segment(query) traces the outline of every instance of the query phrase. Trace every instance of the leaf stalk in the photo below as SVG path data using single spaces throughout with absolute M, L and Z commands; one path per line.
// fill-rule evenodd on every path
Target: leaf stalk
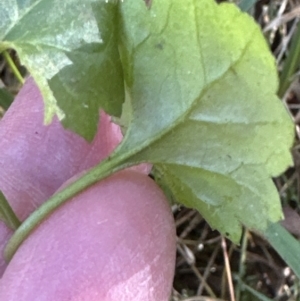
M 54 195 L 43 204 L 26 219 L 15 232 L 6 245 L 4 252 L 4 257 L 7 262 L 9 262 L 19 247 L 24 241 L 34 230 L 45 219 L 60 206 L 77 194 L 99 181 L 122 169 L 131 166 L 135 164 L 125 162 L 126 158 L 123 156 L 116 156 L 108 158 L 95 167 L 91 169 L 76 181 L 72 183 L 65 188 Z

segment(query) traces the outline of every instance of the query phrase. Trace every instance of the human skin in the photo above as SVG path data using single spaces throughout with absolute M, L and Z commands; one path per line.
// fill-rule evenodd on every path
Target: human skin
M 63 183 L 74 175 L 83 171 L 95 165 L 105 158 L 121 141 L 122 135 L 119 127 L 111 122 L 109 116 L 102 112 L 97 134 L 92 143 L 87 143 L 83 138 L 72 132 L 63 128 L 56 117 L 49 126 L 44 126 L 43 119 L 44 104 L 40 92 L 32 78 L 29 77 L 11 106 L 0 123 L 0 189 L 6 197 L 19 219 L 23 220 L 42 203 L 48 199 Z M 12 234 L 12 230 L 0 221 L 0 249 L 1 255 L 7 241 Z M 0 278 L 6 266 L 3 256 L 0 256 Z
M 93 191 L 86 196 L 80 195 L 65 205 L 67 209 L 60 208 L 28 238 L 15 255 L 1 280 L 0 291 L 0 300 L 6 301 L 21 300 L 113 300 L 147 300 L 160 301 L 167 300 L 170 292 L 173 275 L 175 255 L 175 241 L 174 224 L 166 201 L 156 184 L 146 176 L 129 171 L 116 175 L 118 184 L 114 184 L 108 179 L 83 192 Z M 24 219 L 36 208 L 56 191 L 60 185 L 71 177 L 97 164 L 113 150 L 122 138 L 119 128 L 110 122 L 110 117 L 102 113 L 97 135 L 91 145 L 75 134 L 63 128 L 57 120 L 47 127 L 43 125 L 43 107 L 42 98 L 32 79 L 29 79 L 0 124 L 0 187 L 20 219 Z M 122 210 L 119 220 L 117 214 L 109 215 L 110 208 L 105 197 L 101 208 L 97 190 L 106 189 L 110 187 L 109 200 L 114 199 L 116 207 L 126 206 L 126 210 Z M 105 227 L 93 229 L 96 221 L 92 218 L 84 218 L 98 211 L 106 216 L 109 221 Z M 13 232 L 0 222 L 0 251 L 3 251 L 4 245 Z M 77 222 L 74 226 L 74 215 L 68 217 L 68 211 L 75 213 L 71 205 L 79 202 L 76 221 L 84 221 L 79 229 Z M 89 294 L 69 288 L 80 282 L 89 285 Z M 53 280 L 64 284 L 60 290 L 50 289 L 47 285 Z M 68 277 L 64 278 L 65 273 L 61 274 L 62 257 L 68 266 Z M 111 257 L 112 242 L 118 245 L 118 257 Z M 125 257 L 128 246 L 133 250 L 135 261 Z M 41 286 L 35 286 L 41 280 L 34 275 L 40 275 L 40 279 L 45 279 L 44 289 L 37 292 Z M 134 168 L 143 173 L 149 172 L 149 165 Z M 0 276 L 6 268 L 3 258 L 0 258 Z M 92 273 L 96 279 L 102 279 L 102 283 L 87 280 Z M 105 229 L 110 233 L 109 237 L 105 235 L 99 240 L 99 234 L 103 234 Z M 123 177 L 124 173 L 129 173 L 132 183 Z M 60 243 L 62 247 L 53 251 L 52 246 Z M 42 256 L 42 261 L 37 264 L 33 259 Z M 83 244 L 82 253 L 78 253 L 77 246 Z M 127 192 L 132 196 L 127 203 L 125 197 Z M 148 210 L 143 212 L 143 207 L 136 206 L 137 201 Z M 43 275 L 50 269 L 52 273 L 48 274 L 49 279 Z M 143 184 L 141 192 L 137 187 L 137 183 Z M 107 265 L 106 259 L 110 257 L 112 265 Z M 53 239 L 54 244 L 49 244 L 49 234 Z M 39 231 L 47 231 L 42 236 L 38 236 Z M 78 273 L 79 267 L 82 272 L 86 268 L 86 274 Z M 148 196 L 154 194 L 150 204 Z M 34 241 L 40 246 L 38 253 Z M 63 216 L 55 221 L 56 214 Z M 132 194 L 136 186 L 137 191 L 136 196 Z M 124 245 L 124 241 L 131 242 L 131 245 Z M 24 279 L 32 279 L 32 283 L 28 283 Z M 53 227 L 47 228 L 48 223 L 52 223 Z M 93 262 L 99 258 L 96 267 Z M 100 289 L 92 291 L 95 285 Z M 29 299 L 22 299 L 27 293 Z M 116 223 L 121 228 L 113 227 Z M 69 232 L 62 232 L 61 227 Z M 84 237 L 79 234 L 84 230 Z M 85 205 L 91 201 L 90 207 Z M 64 247 L 66 241 L 70 243 Z M 132 296 L 141 296 L 137 299 Z M 118 190 L 118 185 L 123 188 Z M 107 269 L 103 268 L 104 262 Z M 114 278 L 118 283 L 112 281 Z
M 130 169 L 118 173 L 92 186 L 66 203 L 56 211 L 36 229 L 34 233 L 22 244 L 7 268 L 0 283 L 0 301 L 19 301 L 21 296 L 23 301 L 67 301 L 167 301 L 171 292 L 174 269 L 176 244 L 174 221 L 167 201 L 163 193 L 153 180 L 146 176 Z

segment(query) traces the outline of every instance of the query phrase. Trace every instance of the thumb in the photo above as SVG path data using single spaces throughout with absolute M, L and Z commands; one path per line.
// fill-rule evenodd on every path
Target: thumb
M 67 180 L 74 175 L 97 164 L 113 150 L 123 137 L 118 126 L 110 122 L 110 117 L 102 112 L 97 134 L 92 143 L 87 143 L 83 138 L 72 132 L 63 128 L 56 117 L 48 127 L 43 125 L 43 112 L 44 108 L 42 96 L 32 78 L 29 77 L 11 106 L 0 123 L 0 189 L 4 194 L 18 217 L 23 220 L 35 209 L 46 200 Z M 0 221 L 0 251 L 2 255 L 4 246 L 13 232 L 6 227 L 4 223 Z M 3 259 L 0 255 L 0 278 L 6 266 Z
M 63 301 L 67 300 L 72 301 L 167 301 L 171 292 L 175 261 L 175 230 L 174 223 L 170 208 L 164 195 L 158 186 L 148 177 L 134 171 L 127 170 L 118 173 L 92 186 L 64 204 L 36 229 L 17 251 L 5 272 L 0 284 L 0 301 L 18 301 L 22 295 L 22 301 Z
M 33 79 L 29 77 L 11 107 L 7 112 L 0 124 L 0 189 L 4 194 L 20 219 L 24 219 L 32 211 L 48 198 L 68 179 L 74 175 L 97 164 L 111 152 L 121 140 L 122 136 L 118 126 L 111 123 L 108 115 L 102 113 L 97 134 L 92 143 L 86 142 L 83 138 L 72 132 L 63 128 L 56 117 L 48 127 L 43 125 L 43 113 L 44 107 L 42 97 Z

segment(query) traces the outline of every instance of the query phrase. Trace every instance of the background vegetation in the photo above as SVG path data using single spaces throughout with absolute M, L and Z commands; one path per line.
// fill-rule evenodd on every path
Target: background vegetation
M 245 229 L 240 247 L 221 237 L 217 231 L 212 231 L 204 220 L 196 211 L 173 205 L 173 210 L 176 221 L 178 240 L 178 253 L 172 301 L 188 301 L 239 300 L 244 301 L 255 300 L 300 301 L 300 280 L 295 276 L 290 268 L 263 239 Z M 300 0 L 241 0 L 234 2 L 243 10 L 250 14 L 260 25 L 276 59 L 280 80 L 280 86 L 278 94 L 286 105 L 295 122 L 295 143 L 292 151 L 295 167 L 290 169 L 282 176 L 274 180 L 280 194 L 286 218 L 283 224 L 296 238 L 300 239 L 300 142 L 300 90 L 299 75 L 300 53 Z M 22 84 L 22 76 L 26 75 L 26 70 L 19 64 L 17 55 L 13 51 L 0 54 L 0 114 L 4 114 Z M 13 64 L 19 69 L 20 74 L 12 69 Z

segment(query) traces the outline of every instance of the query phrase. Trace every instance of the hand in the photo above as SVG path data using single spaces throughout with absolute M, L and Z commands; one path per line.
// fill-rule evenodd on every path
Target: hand
M 128 170 L 118 173 L 100 182 L 84 191 L 62 206 L 40 225 L 20 247 L 7 268 L 0 257 L 0 274 L 5 271 L 0 283 L 0 300 L 5 301 L 23 300 L 28 301 L 69 300 L 98 301 L 167 301 L 170 293 L 175 261 L 175 234 L 173 221 L 168 204 L 162 192 L 150 178 L 136 171 Z M 75 134 L 63 128 L 56 119 L 50 126 L 43 126 L 43 105 L 41 96 L 32 79 L 29 79 L 0 124 L 0 188 L 21 220 L 25 219 L 32 211 L 45 201 L 68 179 L 98 163 L 112 151 L 122 138 L 119 128 L 110 122 L 110 117 L 102 113 L 97 135 L 91 145 Z M 2 250 L 12 232 L 1 221 L 0 226 L 0 249 Z

